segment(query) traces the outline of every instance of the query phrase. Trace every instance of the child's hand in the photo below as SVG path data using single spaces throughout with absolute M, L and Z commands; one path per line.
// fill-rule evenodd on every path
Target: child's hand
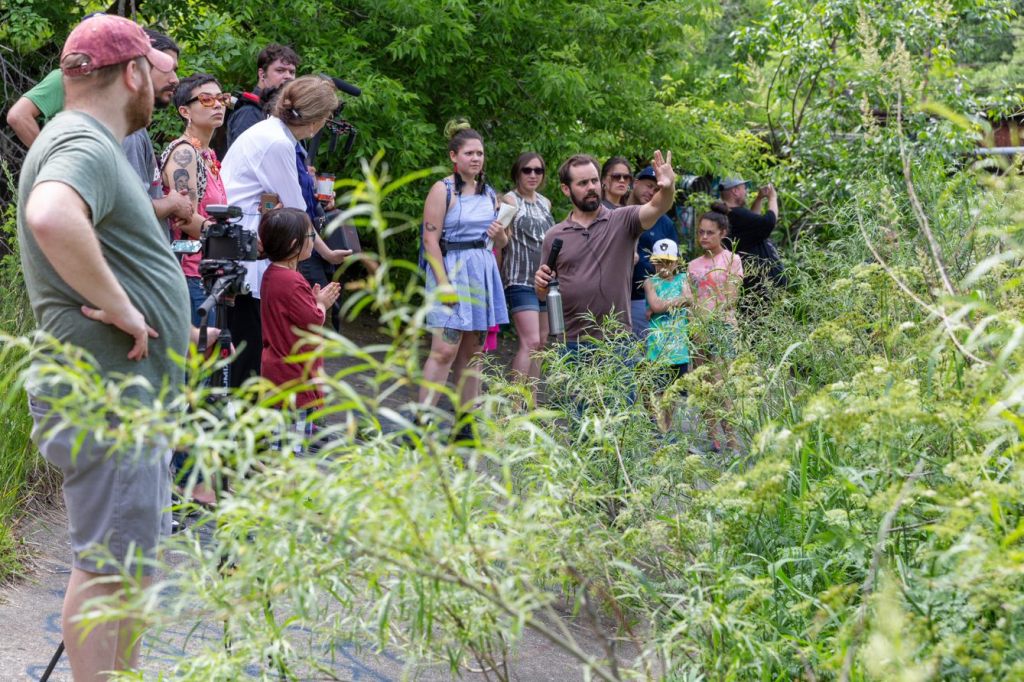
M 319 284 L 314 285 L 313 289 L 313 293 L 316 300 L 320 304 L 326 309 L 331 307 L 337 300 L 340 294 L 340 284 L 337 282 L 332 282 L 322 289 Z

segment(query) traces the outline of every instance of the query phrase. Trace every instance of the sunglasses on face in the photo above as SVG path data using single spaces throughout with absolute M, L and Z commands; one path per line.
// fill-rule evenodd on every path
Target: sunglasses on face
M 226 107 L 230 104 L 231 96 L 229 93 L 222 93 L 217 95 L 213 95 L 208 93 L 200 93 L 185 102 L 186 105 L 198 101 L 203 107 L 212 108 L 218 103 Z
M 533 175 L 542 176 L 545 172 L 544 168 L 540 167 L 525 167 L 520 170 L 523 175 Z
M 613 173 L 609 175 L 614 181 L 625 182 L 630 182 L 634 177 L 630 174 L 617 173 Z

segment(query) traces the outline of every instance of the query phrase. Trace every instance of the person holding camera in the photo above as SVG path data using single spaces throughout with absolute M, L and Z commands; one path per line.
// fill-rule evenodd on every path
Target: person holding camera
M 172 238 L 176 240 L 199 240 L 204 223 L 210 218 L 205 206 L 226 203 L 227 197 L 220 171 L 220 163 L 210 143 L 215 130 L 223 124 L 230 95 L 222 92 L 219 82 L 210 74 L 196 73 L 182 80 L 175 91 L 174 104 L 185 125 L 184 133 L 168 145 L 161 155 L 159 163 L 164 192 L 168 194 L 184 192 L 190 199 L 194 213 L 190 220 L 171 220 Z M 198 311 L 208 294 L 199 271 L 202 253 L 181 254 L 181 266 L 189 288 L 192 325 L 200 325 Z M 216 324 L 213 310 L 207 319 L 210 325 Z
M 175 60 L 153 46 L 142 28 L 126 18 L 103 15 L 88 20 L 71 31 L 60 54 L 65 88 L 65 111 L 52 118 L 34 142 L 22 167 L 18 198 L 17 229 L 27 293 L 39 329 L 63 343 L 79 346 L 93 358 L 103 381 L 122 382 L 125 377 L 138 378 L 117 396 L 124 403 L 152 404 L 157 397 L 170 403 L 182 388 L 183 371 L 174 358 L 186 355 L 189 334 L 187 288 L 150 200 L 120 146 L 124 136 L 149 124 L 155 102 L 151 69 L 171 72 Z M 141 435 L 132 445 L 117 449 L 94 430 L 76 426 L 59 407 L 71 390 L 30 376 L 26 384 L 33 423 L 32 437 L 43 457 L 62 471 L 73 562 L 62 613 L 63 637 L 75 680 L 105 679 L 107 673 L 137 666 L 141 624 L 128 618 L 111 618 L 86 629 L 78 619 L 91 599 L 120 595 L 137 571 L 146 577 L 153 565 L 137 557 L 154 558 L 161 531 L 170 528 L 169 446 Z M 106 547 L 114 561 L 106 561 L 98 547 Z
M 746 207 L 749 182 L 741 178 L 725 178 L 720 182 L 719 191 L 722 202 L 728 207 L 729 235 L 729 247 L 743 258 L 746 273 L 743 283 L 743 295 L 740 302 L 741 311 L 748 312 L 760 306 L 775 288 L 784 288 L 788 283 L 780 255 L 770 236 L 776 227 L 779 213 L 777 192 L 771 183 L 760 187 L 750 209 Z
M 229 150 L 223 162 L 222 173 L 229 203 L 242 209 L 241 227 L 256 233 L 262 210 L 276 207 L 295 208 L 306 211 L 306 204 L 300 179 L 300 165 L 305 168 L 305 153 L 299 141 L 311 137 L 324 127 L 338 105 L 337 91 L 331 80 L 317 76 L 306 76 L 287 82 L 274 103 L 273 115 L 246 130 Z M 260 317 L 260 284 L 269 262 L 264 259 L 256 262 L 246 262 L 247 274 L 246 281 L 251 293 L 236 296 L 233 307 L 228 308 L 226 322 L 236 343 L 245 342 L 245 348 L 240 348 L 232 369 L 232 384 L 239 385 L 250 377 L 260 375 L 260 354 L 263 346 Z M 350 250 L 331 248 L 317 235 L 312 246 L 328 262 L 338 264 L 351 254 Z

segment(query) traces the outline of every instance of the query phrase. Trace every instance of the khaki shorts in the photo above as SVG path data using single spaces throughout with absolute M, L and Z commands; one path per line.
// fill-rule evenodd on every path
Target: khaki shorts
M 106 554 L 95 550 L 104 545 L 115 562 L 125 563 L 138 557 L 153 558 L 161 534 L 169 534 L 171 481 L 169 469 L 170 448 L 145 444 L 129 453 L 114 453 L 110 444 L 96 441 L 92 434 L 85 434 L 80 446 L 75 445 L 82 431 L 74 426 L 60 424 L 60 419 L 49 412 L 48 405 L 29 396 L 29 409 L 34 423 L 31 436 L 43 457 L 63 473 L 63 493 L 66 504 L 74 568 L 98 574 L 118 574 L 122 567 L 104 561 Z M 149 574 L 152 568 L 144 563 L 141 568 L 143 574 Z M 129 571 L 134 573 L 140 568 L 134 565 Z

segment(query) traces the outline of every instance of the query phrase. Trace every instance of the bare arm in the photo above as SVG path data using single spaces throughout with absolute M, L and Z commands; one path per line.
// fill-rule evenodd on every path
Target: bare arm
M 424 204 L 423 227 L 423 244 L 424 252 L 428 266 L 433 269 L 438 286 L 447 286 L 449 283 L 440 246 L 441 232 L 444 220 L 445 198 L 444 182 L 437 182 L 431 189 Z
M 652 280 L 649 277 L 644 283 L 644 287 L 646 300 L 651 312 L 656 314 L 666 312 L 670 310 L 674 307 L 671 302 L 663 299 L 658 296 L 654 288 Z
M 661 216 L 668 212 L 674 200 L 675 190 L 675 173 L 671 166 L 671 151 L 667 152 L 666 156 L 663 158 L 660 150 L 655 150 L 652 164 L 655 171 L 659 189 L 648 203 L 642 205 L 639 210 L 639 220 L 644 230 L 651 228 Z
M 334 265 L 342 263 L 348 256 L 352 254 L 352 250 L 346 249 L 331 249 L 321 237 L 318 233 L 314 240 L 314 248 L 321 257 L 328 262 Z
M 187 192 L 180 192 L 172 190 L 169 194 L 159 199 L 152 200 L 154 211 L 158 219 L 163 220 L 173 216 L 182 220 L 191 220 L 193 213 L 192 205 Z
M 198 213 L 198 199 L 197 156 L 195 149 L 189 144 L 183 143 L 174 148 L 163 170 L 162 175 L 164 184 L 171 188 L 171 195 L 182 194 L 188 199 L 191 210 L 191 216 L 186 220 L 178 219 L 174 225 L 191 238 L 195 239 L 199 238 L 204 218 Z
M 135 339 L 128 356 L 129 360 L 140 360 L 148 356 L 148 338 L 158 336 L 131 302 L 106 262 L 91 222 L 89 208 L 78 194 L 69 186 L 59 181 L 40 182 L 32 191 L 26 203 L 24 220 L 44 255 L 60 277 L 76 292 L 96 308 L 83 307 L 83 313 L 92 319 L 113 325 Z
M 42 113 L 31 100 L 21 96 L 9 110 L 6 119 L 8 125 L 12 128 L 19 139 L 27 148 L 31 146 L 40 133 L 40 128 L 36 120 Z

